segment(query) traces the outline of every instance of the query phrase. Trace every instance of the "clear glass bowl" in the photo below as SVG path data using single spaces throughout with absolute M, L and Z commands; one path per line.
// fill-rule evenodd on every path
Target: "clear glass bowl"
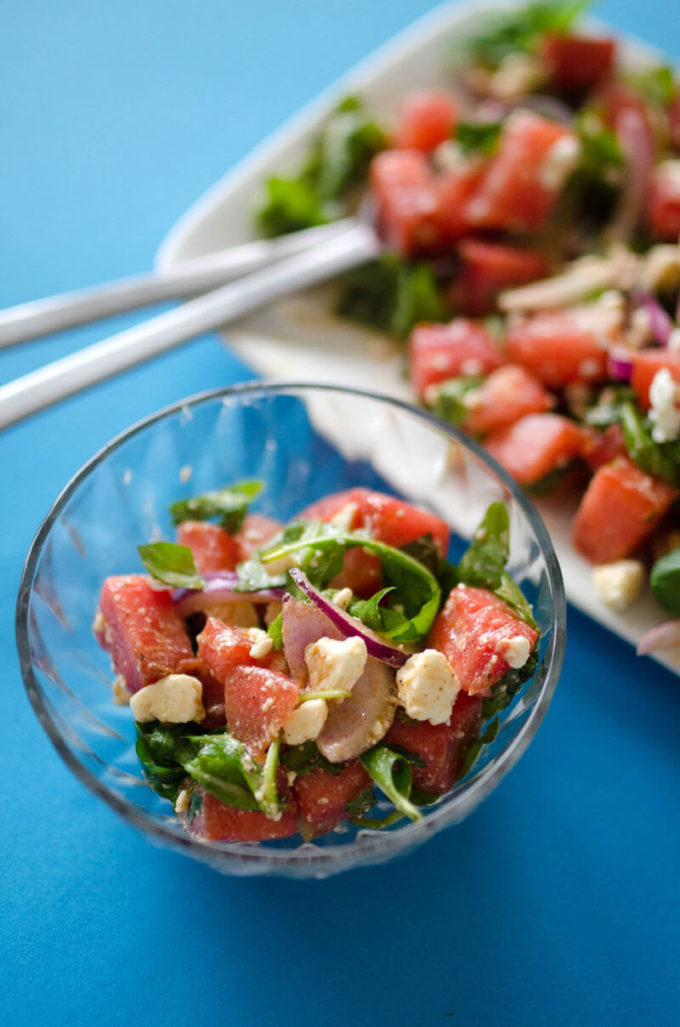
M 529 745 L 547 709 L 561 669 L 565 640 L 565 599 L 559 568 L 544 526 L 529 501 L 505 473 L 476 444 L 423 411 L 375 394 L 323 385 L 254 383 L 199 395 L 157 413 L 120 435 L 89 461 L 61 493 L 36 535 L 26 562 L 17 605 L 17 637 L 23 676 L 33 708 L 60 755 L 84 784 L 151 839 L 192 856 L 225 873 L 323 877 L 355 866 L 380 863 L 412 848 L 442 828 L 462 820 L 490 793 Z M 134 749 L 135 732 L 130 711 L 111 702 L 111 664 L 92 636 L 91 626 L 103 578 L 140 570 L 136 545 L 172 534 L 168 503 L 244 477 L 263 479 L 268 486 L 253 508 L 284 521 L 325 493 L 361 484 L 389 491 L 434 511 L 449 522 L 455 534 L 450 555 L 456 560 L 489 502 L 500 498 L 511 514 L 511 572 L 533 603 L 541 632 L 540 661 L 533 677 L 502 713 L 499 732 L 492 743 L 484 746 L 466 777 L 414 823 L 404 821 L 379 833 L 345 827 L 307 844 L 295 838 L 263 843 L 204 844 L 191 839 L 142 777 Z

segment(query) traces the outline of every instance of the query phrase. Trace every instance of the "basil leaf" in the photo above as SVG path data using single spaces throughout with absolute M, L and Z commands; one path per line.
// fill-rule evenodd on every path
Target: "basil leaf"
M 190 548 L 169 542 L 158 542 L 145 545 L 138 546 L 138 552 L 145 568 L 154 579 L 171 586 L 180 588 L 203 589 L 205 582 L 196 569 L 192 552 Z
M 360 758 L 363 765 L 376 784 L 390 800 L 398 811 L 412 820 L 422 819 L 422 815 L 417 807 L 409 801 L 412 784 L 412 775 L 410 763 L 402 756 L 385 746 L 379 745 L 363 754 Z
M 484 587 L 493 591 L 500 587 L 503 580 L 504 569 L 509 557 L 509 515 L 504 503 L 496 502 L 489 506 L 466 552 L 458 565 L 458 573 L 461 581 L 468 585 Z
M 459 122 L 456 133 L 456 139 L 464 153 L 477 152 L 489 157 L 493 155 L 497 148 L 503 124 L 503 121 L 491 122 L 478 122 Z
M 169 509 L 175 525 L 187 520 L 207 520 L 220 517 L 220 523 L 230 534 L 234 534 L 240 530 L 250 502 L 261 492 L 264 483 L 260 481 L 243 481 L 214 491 L 210 491 L 194 497 L 173 503 Z
M 676 548 L 658 559 L 654 564 L 651 571 L 650 582 L 652 593 L 659 604 L 673 614 L 680 616 L 680 548 Z

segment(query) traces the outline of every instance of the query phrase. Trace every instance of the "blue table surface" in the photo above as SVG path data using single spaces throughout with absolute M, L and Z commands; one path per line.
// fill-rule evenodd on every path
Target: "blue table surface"
M 180 856 L 154 848 L 85 790 L 60 760 L 28 706 L 19 671 L 13 631 L 15 593 L 30 540 L 58 491 L 85 460 L 115 433 L 163 404 L 212 386 L 246 380 L 251 373 L 210 335 L 37 417 L 0 436 L 0 525 L 2 694 L 6 727 L 0 747 L 3 834 L 0 894 L 0 1019 L 11 1024 L 149 1023 L 320 1024 L 674 1024 L 680 1022 L 679 680 L 571 608 L 565 667 L 553 704 L 532 746 L 502 785 L 467 821 L 388 867 L 361 870 L 322 882 L 225 878 Z M 381 6 L 359 0 L 162 3 L 26 0 L 0 9 L 2 155 L 0 306 L 143 270 L 167 229 L 197 196 L 289 115 L 374 47 L 430 8 L 426 0 L 396 0 Z M 598 15 L 680 56 L 678 24 L 671 4 L 612 0 L 599 4 Z M 82 329 L 0 354 L 2 382 L 107 334 L 109 325 Z

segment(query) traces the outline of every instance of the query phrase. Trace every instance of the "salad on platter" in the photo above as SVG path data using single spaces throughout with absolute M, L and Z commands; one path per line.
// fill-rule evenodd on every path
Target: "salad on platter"
M 294 174 L 270 176 L 256 216 L 258 230 L 272 236 L 327 222 L 356 211 L 368 195 L 386 251 L 380 258 L 346 275 L 340 284 L 337 313 L 383 332 L 403 346 L 404 371 L 420 403 L 474 437 L 534 496 L 579 497 L 570 532 L 574 549 L 594 567 L 592 585 L 603 605 L 622 614 L 649 584 L 661 613 L 680 617 L 680 89 L 674 70 L 664 62 L 623 60 L 619 40 L 582 26 L 583 0 L 560 0 L 484 13 L 470 32 L 458 34 L 449 51 L 449 87 L 406 92 L 393 119 L 377 118 L 359 96 L 348 97 L 336 108 Z M 639 642 L 640 653 L 680 645 L 680 621 L 670 620 L 647 632 Z
M 440 517 L 386 494 L 360 487 L 322 497 L 285 525 L 248 509 L 262 485 L 248 480 L 171 505 L 177 539 L 139 546 L 144 572 L 108 577 L 103 583 L 94 622 L 94 635 L 109 655 L 115 675 L 114 701 L 129 705 L 137 730 L 136 750 L 149 785 L 168 801 L 190 836 L 205 842 L 267 841 L 300 833 L 305 841 L 350 824 L 361 829 L 380 829 L 405 818 L 417 820 L 471 770 L 482 746 L 495 740 L 500 714 L 530 682 L 538 661 L 539 633 L 528 600 L 506 569 L 509 553 L 509 516 L 503 503 L 492 503 L 458 563 L 450 562 L 450 529 Z

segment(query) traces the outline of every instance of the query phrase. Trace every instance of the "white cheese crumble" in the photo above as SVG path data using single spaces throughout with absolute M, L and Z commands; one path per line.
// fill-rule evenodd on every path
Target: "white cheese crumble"
M 250 628 L 247 633 L 253 643 L 249 651 L 249 656 L 254 659 L 262 659 L 270 653 L 273 647 L 273 640 L 266 632 L 261 629 L 255 628 Z
M 126 681 L 122 675 L 117 675 L 112 682 L 112 693 L 114 705 L 128 705 L 130 702 L 131 694 L 127 688 Z
M 309 673 L 309 686 L 312 691 L 334 689 L 350 691 L 363 672 L 368 657 L 365 643 L 359 636 L 338 640 L 322 637 L 306 646 L 305 659 Z
M 324 726 L 328 713 L 328 707 L 326 702 L 322 697 L 302 702 L 291 714 L 283 726 L 283 736 L 286 743 L 292 745 L 300 745 L 307 741 L 316 739 Z
M 451 713 L 460 685 L 443 654 L 437 650 L 427 649 L 422 652 L 412 655 L 397 672 L 396 679 L 398 700 L 409 716 L 416 720 L 427 720 L 434 725 L 450 722 Z
M 347 587 L 339 590 L 334 597 L 333 601 L 336 606 L 342 610 L 346 610 L 352 602 L 354 597 L 354 594 L 351 588 Z
M 156 720 L 166 723 L 176 723 L 201 722 L 205 717 L 205 711 L 202 702 L 202 684 L 196 677 L 184 674 L 170 674 L 156 682 L 144 687 L 130 697 L 130 707 L 135 719 L 140 723 Z
M 630 607 L 640 593 L 645 577 L 644 566 L 639 560 L 623 559 L 612 563 L 599 565 L 593 569 L 593 581 L 596 594 L 601 601 L 615 612 L 621 613 Z
M 503 654 L 510 668 L 519 669 L 525 665 L 529 657 L 531 650 L 531 645 L 528 639 L 523 636 L 519 635 L 508 640 L 505 647 Z
M 578 138 L 572 134 L 567 134 L 558 139 L 548 150 L 540 168 L 539 179 L 541 185 L 546 189 L 552 191 L 559 191 L 568 177 L 578 164 L 581 156 L 581 144 Z
M 175 814 L 186 814 L 190 811 L 191 792 L 187 789 L 183 789 L 178 794 L 175 803 L 174 808 Z
M 652 437 L 658 443 L 668 442 L 677 438 L 680 433 L 680 388 L 673 378 L 668 368 L 661 368 L 655 375 L 652 381 L 649 392 L 650 404 L 650 418 L 653 424 Z

